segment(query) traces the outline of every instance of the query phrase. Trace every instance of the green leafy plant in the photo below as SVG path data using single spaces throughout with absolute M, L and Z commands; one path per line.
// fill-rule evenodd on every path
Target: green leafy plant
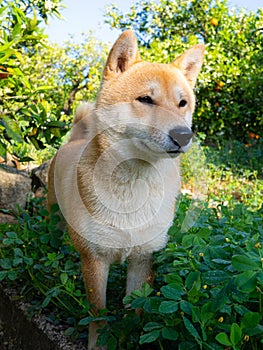
M 262 209 L 255 213 L 249 212 L 241 204 L 233 210 L 221 206 L 216 210 L 205 209 L 199 220 L 187 234 L 180 233 L 180 227 L 188 201 L 184 199 L 180 206 L 173 226 L 170 231 L 171 240 L 164 252 L 156 253 L 155 260 L 160 287 L 153 290 L 148 288 L 149 293 L 143 295 L 136 291 L 124 299 L 124 303 L 129 304 L 132 309 L 143 308 L 143 327 L 144 333 L 140 337 L 140 344 L 149 343 L 159 343 L 159 349 L 168 349 L 172 347 L 180 349 L 223 349 L 222 345 L 229 346 L 234 349 L 259 349 L 261 344 L 263 331 L 262 314 L 262 254 L 263 230 Z
M 153 349 L 224 349 L 226 348 L 259 350 L 262 346 L 263 325 L 262 320 L 263 276 L 263 240 L 262 179 L 250 175 L 255 171 L 259 171 L 261 162 L 261 142 L 256 143 L 247 149 L 249 153 L 245 153 L 246 148 L 237 142 L 231 143 L 221 143 L 218 148 L 193 144 L 193 154 L 185 155 L 182 166 L 185 188 L 193 188 L 194 169 L 198 166 L 208 182 L 208 192 L 205 202 L 197 202 L 198 207 L 197 215 L 185 231 L 184 224 L 187 218 L 196 207 L 192 205 L 193 199 L 187 195 L 181 196 L 178 201 L 174 224 L 169 231 L 170 239 L 166 249 L 154 255 L 155 281 L 153 287 L 145 284 L 141 291 L 133 291 L 130 296 L 124 297 L 125 285 L 126 265 L 113 265 L 110 273 L 108 287 L 108 310 L 100 310 L 97 315 L 87 303 L 81 272 L 79 255 L 73 248 L 67 235 L 56 228 L 59 218 L 54 207 L 50 220 L 45 219 L 48 213 L 39 200 L 34 199 L 29 210 L 21 211 L 17 217 L 17 225 L 0 224 L 0 279 L 2 284 L 14 286 L 19 294 L 31 303 L 31 313 L 43 312 L 52 323 L 63 323 L 66 335 L 73 339 L 87 339 L 87 325 L 94 320 L 107 322 L 100 332 L 99 341 L 102 346 L 108 344 L 109 349 L 128 349 L 135 350 L 148 345 Z M 232 196 L 232 192 L 238 183 L 244 193 L 243 197 Z M 245 158 L 249 155 L 249 163 Z M 249 184 L 249 190 L 244 188 Z M 250 173 L 246 173 L 250 167 Z
M 8 225 L 2 225 L 1 229 L 0 240 L 1 251 L 0 254 L 0 281 L 6 281 L 7 284 L 14 283 L 18 287 L 17 292 L 23 294 L 32 305 L 31 310 L 32 315 L 38 310 L 44 309 L 48 310 L 49 320 L 55 323 L 61 322 L 68 325 L 68 329 L 67 334 L 77 337 L 79 333 L 75 327 L 78 319 L 82 318 L 89 310 L 86 299 L 86 294 L 82 282 L 79 256 L 74 249 L 69 243 L 69 238 L 58 229 L 56 228 L 59 218 L 56 214 L 57 208 L 55 205 L 51 219 L 47 219 L 47 211 L 39 200 L 34 200 L 34 207 L 35 211 L 33 217 L 29 212 L 21 211 L 17 218 L 19 223 L 13 225 L 11 231 Z M 74 332 L 70 333 L 73 328 Z

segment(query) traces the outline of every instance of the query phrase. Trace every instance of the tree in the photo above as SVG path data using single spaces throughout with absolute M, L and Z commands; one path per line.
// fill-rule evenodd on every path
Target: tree
M 46 157 L 50 157 L 61 143 L 61 139 L 68 129 L 72 119 L 72 112 L 75 100 L 86 99 L 92 99 L 99 85 L 99 77 L 105 56 L 106 46 L 96 40 L 92 35 L 84 36 L 81 44 L 75 44 L 73 40 L 66 42 L 64 46 L 50 45 L 40 26 L 41 22 L 46 20 L 52 14 L 59 15 L 60 1 L 31 1 L 17 0 L 16 2 L 6 1 L 0 2 L 0 31 L 3 38 L 0 43 L 0 156 L 4 157 L 7 150 L 18 157 L 22 161 L 39 158 L 39 162 Z
M 197 86 L 197 108 L 194 121 L 198 131 L 205 132 L 207 136 L 211 138 L 220 136 L 238 139 L 245 141 L 251 133 L 257 136 L 263 125 L 262 117 L 263 111 L 262 99 L 263 95 L 263 9 L 259 9 L 256 13 L 230 9 L 226 0 L 180 0 L 176 1 L 160 0 L 159 2 L 151 1 L 138 2 L 131 7 L 130 13 L 126 14 L 121 13 L 115 5 L 108 7 L 106 14 L 106 22 L 112 26 L 123 29 L 131 28 L 135 31 L 142 46 L 141 53 L 143 57 L 149 60 L 158 60 L 162 62 L 168 62 L 185 49 L 199 42 L 204 42 L 206 46 L 206 56 L 203 70 L 199 77 L 199 82 Z

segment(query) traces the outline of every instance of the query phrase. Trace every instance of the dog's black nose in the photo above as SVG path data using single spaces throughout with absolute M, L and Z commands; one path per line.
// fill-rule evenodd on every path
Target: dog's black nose
M 170 129 L 169 135 L 172 139 L 174 143 L 181 147 L 186 146 L 190 141 L 193 136 L 193 133 L 191 129 L 186 127 L 177 127 L 171 130 Z

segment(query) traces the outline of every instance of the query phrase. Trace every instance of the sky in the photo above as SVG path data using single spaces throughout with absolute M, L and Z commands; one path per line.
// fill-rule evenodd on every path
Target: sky
M 49 20 L 49 25 L 45 31 L 49 36 L 50 41 L 60 44 L 64 44 L 62 43 L 69 38 L 69 35 L 74 35 L 76 41 L 80 41 L 82 32 L 87 33 L 92 29 L 97 38 L 106 42 L 114 42 L 120 33 L 118 30 L 110 28 L 107 24 L 103 23 L 104 20 L 103 15 L 107 4 L 115 3 L 122 12 L 128 12 L 134 1 L 128 0 L 64 0 L 63 2 L 67 7 L 61 13 L 65 19 L 64 21 L 55 18 Z M 263 0 L 229 0 L 230 7 L 242 7 L 248 9 L 246 10 L 254 11 L 263 6 Z

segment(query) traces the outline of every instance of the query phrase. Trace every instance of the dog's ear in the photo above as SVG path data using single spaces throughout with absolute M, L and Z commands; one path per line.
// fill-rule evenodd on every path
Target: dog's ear
M 199 44 L 194 46 L 186 51 L 172 62 L 173 63 L 171 64 L 180 69 L 188 81 L 191 87 L 194 88 L 197 78 L 202 66 L 204 55 L 205 45 L 201 44 Z
M 123 32 L 113 46 L 109 54 L 104 70 L 103 75 L 103 79 L 106 80 L 110 79 L 119 74 L 125 71 L 134 63 L 139 60 L 138 44 L 134 32 L 130 30 L 126 30 L 128 31 Z

